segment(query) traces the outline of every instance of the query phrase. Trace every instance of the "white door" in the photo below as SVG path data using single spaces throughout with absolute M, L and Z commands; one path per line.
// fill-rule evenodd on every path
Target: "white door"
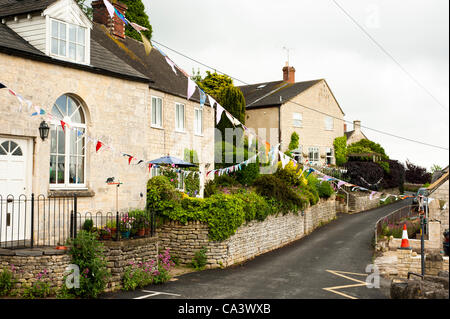
M 6 137 L 0 137 L 0 242 L 14 242 L 30 238 L 31 214 L 29 204 L 25 203 L 25 199 L 30 200 L 31 166 L 30 164 L 31 160 L 30 154 L 31 144 L 31 140 L 18 138 Z

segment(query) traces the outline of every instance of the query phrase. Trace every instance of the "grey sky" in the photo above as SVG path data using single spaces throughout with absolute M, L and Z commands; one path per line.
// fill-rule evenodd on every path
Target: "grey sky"
M 331 0 L 193 0 L 189 1 L 171 0 L 143 0 L 153 28 L 153 39 L 248 83 L 255 83 L 282 79 L 282 68 L 287 58 L 283 46 L 290 48 L 290 64 L 296 68 L 296 81 L 301 81 L 322 78 L 326 79 L 346 115 L 345 119 L 351 121 L 358 119 L 362 121 L 362 125 L 448 148 L 449 144 L 449 114 L 407 76 L 346 17 Z M 391 0 L 375 1 L 337 0 L 358 22 L 448 109 L 449 101 L 449 83 L 448 0 L 421 1 Z M 409 159 L 414 163 L 428 168 L 433 164 L 448 165 L 449 152 L 397 139 L 364 129 L 366 135 L 383 146 L 390 157 L 402 161 Z M 200 68 L 203 75 L 206 69 L 170 51 L 164 50 L 172 59 L 189 73 Z M 236 86 L 243 84 L 235 81 Z

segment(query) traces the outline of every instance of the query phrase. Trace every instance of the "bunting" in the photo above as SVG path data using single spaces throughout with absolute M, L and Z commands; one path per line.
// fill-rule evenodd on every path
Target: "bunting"
M 197 86 L 195 82 L 192 79 L 188 78 L 188 83 L 187 96 L 187 100 L 189 100 L 192 96 L 194 93 Z

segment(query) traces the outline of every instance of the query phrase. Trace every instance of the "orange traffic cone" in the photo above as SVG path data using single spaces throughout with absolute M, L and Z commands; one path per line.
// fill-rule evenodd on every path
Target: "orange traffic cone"
M 401 247 L 398 249 L 410 250 L 411 248 L 409 243 L 407 229 L 406 224 L 404 224 L 403 229 L 402 238 Z

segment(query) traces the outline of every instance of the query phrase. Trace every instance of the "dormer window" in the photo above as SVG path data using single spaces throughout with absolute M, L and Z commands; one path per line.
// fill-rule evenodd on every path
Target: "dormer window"
M 51 54 L 63 58 L 80 63 L 86 63 L 86 32 L 87 28 L 64 22 L 52 19 L 51 20 Z

